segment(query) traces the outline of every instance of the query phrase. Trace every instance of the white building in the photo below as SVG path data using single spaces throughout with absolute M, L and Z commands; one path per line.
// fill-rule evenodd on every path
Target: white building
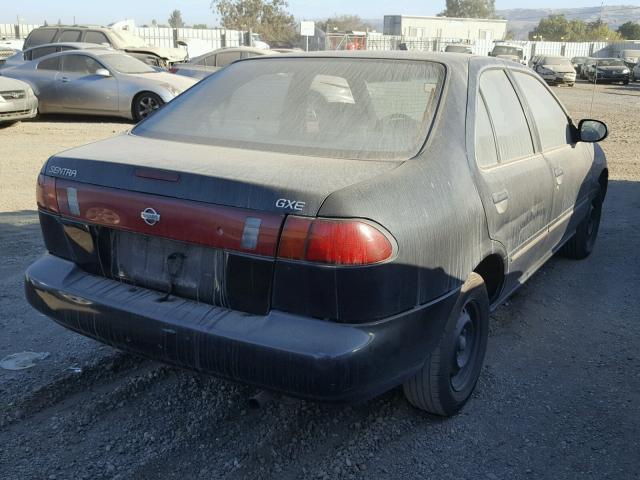
M 420 38 L 435 38 L 467 40 L 471 41 L 480 40 L 505 40 L 507 28 L 507 20 L 499 19 L 484 19 L 462 18 L 395 15 L 384 15 L 384 34 Z

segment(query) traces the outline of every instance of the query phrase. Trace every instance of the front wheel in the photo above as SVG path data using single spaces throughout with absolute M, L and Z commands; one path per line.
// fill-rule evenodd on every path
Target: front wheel
M 565 243 L 560 251 L 563 256 L 572 259 L 583 259 L 589 256 L 593 250 L 599 229 L 602 207 L 602 196 L 600 192 L 591 202 L 587 216 L 581 221 L 572 237 Z
M 138 122 L 148 117 L 163 105 L 164 105 L 164 102 L 160 96 L 151 92 L 144 92 L 137 95 L 132 102 L 132 114 L 134 121 Z
M 481 276 L 473 271 L 463 285 L 457 300 L 450 314 L 438 344 L 428 357 L 423 366 L 403 387 L 406 398 L 415 407 L 437 415 L 448 416 L 454 415 L 465 405 L 472 393 L 480 374 L 487 346 L 489 315 L 489 302 L 485 283 Z

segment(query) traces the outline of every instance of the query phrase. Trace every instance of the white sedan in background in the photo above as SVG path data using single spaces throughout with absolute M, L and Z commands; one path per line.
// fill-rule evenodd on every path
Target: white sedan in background
M 5 126 L 21 120 L 33 118 L 37 115 L 38 109 L 38 101 L 32 89 L 27 83 L 17 80 L 0 76 L 0 126 Z

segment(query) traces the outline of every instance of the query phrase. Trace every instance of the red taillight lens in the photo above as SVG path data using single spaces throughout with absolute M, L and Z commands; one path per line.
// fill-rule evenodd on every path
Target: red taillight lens
M 362 265 L 378 263 L 389 259 L 393 254 L 393 246 L 391 240 L 380 230 L 368 222 L 357 220 L 312 219 L 302 217 L 288 216 L 281 236 L 278 254 L 279 258 L 338 265 Z
M 37 203 L 40 208 L 58 213 L 59 210 L 56 193 L 56 178 L 50 177 L 40 174 L 38 177 L 36 194 L 37 198 Z
M 177 73 L 179 69 L 176 67 L 171 67 L 167 70 L 171 73 L 175 73 L 173 74 Z

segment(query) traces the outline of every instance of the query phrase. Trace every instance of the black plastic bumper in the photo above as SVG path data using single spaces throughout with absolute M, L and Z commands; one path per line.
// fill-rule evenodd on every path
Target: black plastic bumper
M 329 401 L 360 401 L 379 394 L 401 383 L 418 370 L 439 337 L 456 297 L 456 290 L 433 302 L 393 317 L 367 324 L 342 324 L 273 311 L 264 316 L 246 314 L 175 297 L 163 303 L 161 293 L 124 284 L 85 272 L 69 261 L 47 254 L 32 265 L 25 274 L 25 293 L 30 304 L 65 327 L 108 344 L 164 362 L 306 398 Z

